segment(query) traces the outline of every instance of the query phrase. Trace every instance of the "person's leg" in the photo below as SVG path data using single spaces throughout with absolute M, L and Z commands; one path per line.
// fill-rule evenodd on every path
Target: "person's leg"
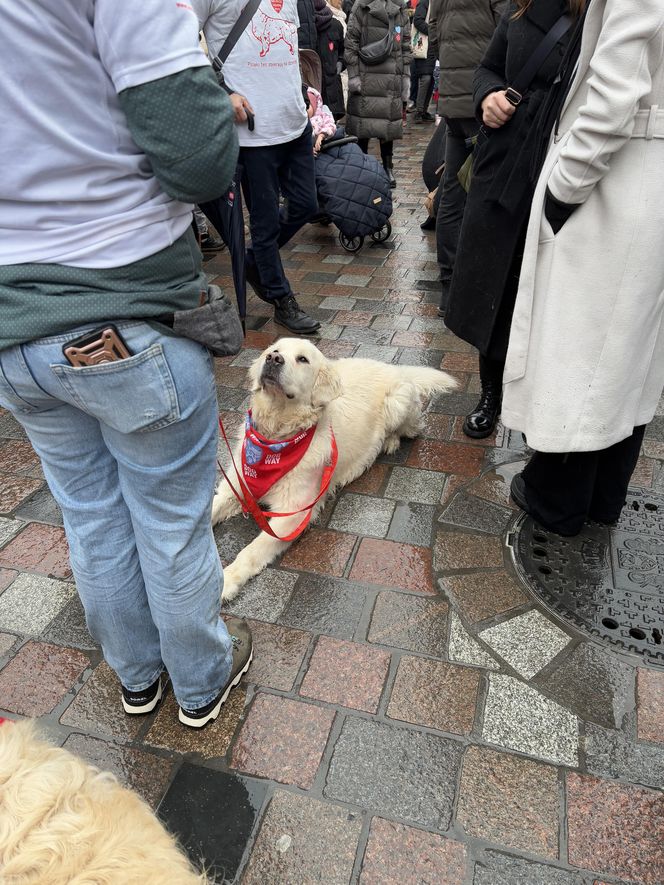
M 280 195 L 279 186 L 280 145 L 252 148 L 242 148 L 240 162 L 243 168 L 243 188 L 250 217 L 251 246 L 247 251 L 247 279 L 262 299 L 270 303 L 291 294 L 291 288 L 285 275 L 279 252 L 279 240 L 281 224 L 279 208 Z
M 446 122 L 447 130 L 446 137 L 445 166 L 440 185 L 441 195 L 436 221 L 437 256 L 440 267 L 441 291 L 440 311 L 444 313 L 447 307 L 458 242 L 466 201 L 466 192 L 459 182 L 458 173 L 471 152 L 471 148 L 467 143 L 472 121 L 452 120 Z
M 422 122 L 425 118 L 433 91 L 433 78 L 431 74 L 425 73 L 420 76 L 418 80 L 418 88 L 416 104 L 416 109 L 415 122 Z M 428 114 L 427 120 L 430 116 Z
M 410 65 L 410 82 L 408 106 L 407 108 L 409 111 L 415 108 L 418 86 L 417 60 L 412 58 Z
M 315 161 L 311 133 L 311 127 L 307 126 L 301 136 L 284 146 L 282 161 L 278 172 L 281 192 L 284 198 L 284 207 L 282 211 L 278 245 L 282 248 L 318 211 L 318 204 L 315 177 Z
M 630 480 L 637 463 L 646 428 L 645 424 L 636 428 L 630 437 L 598 453 L 598 468 L 588 517 L 596 521 L 610 524 L 617 521 L 624 505 Z
M 389 180 L 390 186 L 391 188 L 395 188 L 397 183 L 393 173 L 393 140 L 386 141 L 380 140 L 380 150 L 382 163 Z
M 521 478 L 523 491 L 527 505 L 526 510 L 543 527 L 562 535 L 573 536 L 579 533 L 589 514 L 598 466 L 599 452 L 581 452 L 566 454 L 535 452 L 522 472 L 513 482 Z
M 369 139 L 367 138 L 361 138 L 363 139 L 358 139 L 358 145 L 362 151 L 363 153 L 367 154 L 368 152 Z
M 494 360 L 480 354 L 479 361 L 481 388 L 481 394 L 475 410 L 466 416 L 462 429 L 465 435 L 471 438 L 479 439 L 488 437 L 495 428 L 500 412 L 502 397 L 502 379 L 504 367 L 504 361 Z

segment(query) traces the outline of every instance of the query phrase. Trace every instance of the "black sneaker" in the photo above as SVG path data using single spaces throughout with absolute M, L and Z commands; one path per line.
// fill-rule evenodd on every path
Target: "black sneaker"
M 224 244 L 222 240 L 209 233 L 201 237 L 201 245 L 200 243 L 201 250 L 204 255 L 213 255 L 223 250 L 224 248 Z
M 320 322 L 312 318 L 301 309 L 297 301 L 293 295 L 288 295 L 275 302 L 275 310 L 274 317 L 275 323 L 283 326 L 293 333 L 303 335 L 311 335 L 316 333 L 320 328 Z
M 130 691 L 122 685 L 122 703 L 125 713 L 132 715 L 140 715 L 152 712 L 162 698 L 162 691 L 161 676 L 159 676 L 155 682 L 145 690 L 134 692 Z
M 192 710 L 179 708 L 179 721 L 192 728 L 201 728 L 211 721 L 216 719 L 232 688 L 239 684 L 243 675 L 247 672 L 253 657 L 253 648 L 251 632 L 245 619 L 229 618 L 226 623 L 233 645 L 231 673 L 227 682 L 215 699 L 203 707 Z

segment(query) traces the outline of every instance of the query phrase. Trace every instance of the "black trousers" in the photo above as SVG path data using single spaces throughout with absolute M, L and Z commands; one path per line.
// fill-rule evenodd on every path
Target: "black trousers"
M 610 524 L 617 520 L 625 503 L 628 486 L 637 463 L 646 425 L 635 428 L 630 437 L 604 450 L 564 454 L 535 452 L 522 472 L 529 512 L 542 526 L 562 535 L 571 536 L 578 534 L 587 519 Z
M 393 141 L 386 141 L 380 140 L 380 152 L 382 161 L 384 162 L 392 159 L 393 153 Z M 358 145 L 365 154 L 368 153 L 368 148 L 370 139 L 366 138 L 364 139 L 358 139 Z

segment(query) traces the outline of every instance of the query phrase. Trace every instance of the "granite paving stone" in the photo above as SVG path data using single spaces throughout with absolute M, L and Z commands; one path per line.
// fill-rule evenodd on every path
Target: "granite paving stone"
M 95 670 L 60 718 L 61 723 L 81 730 L 125 740 L 135 739 L 144 724 L 142 717 L 125 715 L 120 701 L 121 688 L 118 678 L 106 663 L 102 662 Z
M 477 395 L 473 393 L 468 393 L 461 390 L 437 394 L 431 397 L 429 408 L 431 412 L 452 416 L 463 415 L 470 413 L 475 407 L 477 403 Z
M 18 637 L 12 634 L 0 633 L 0 658 L 4 657 L 4 655 L 12 649 L 16 643 L 18 639 Z M 1 701 L 0 704 L 1 707 Z
M 0 593 L 8 587 L 17 576 L 19 574 L 15 570 L 0 568 Z
M 249 368 L 253 363 L 261 354 L 262 350 L 250 348 L 240 352 L 240 354 L 233 359 L 230 365 L 233 367 Z
M 484 535 L 478 535 L 447 531 L 437 531 L 434 547 L 434 569 L 448 571 L 458 571 L 467 569 L 498 568 L 503 565 L 503 554 L 500 539 Z
M 634 706 L 634 692 L 635 668 L 618 657 L 612 652 L 588 641 L 583 641 L 563 660 L 558 663 L 551 672 L 536 679 L 536 686 L 555 701 L 571 710 L 584 720 L 593 722 L 608 728 L 620 727 L 624 717 Z
M 254 651 L 254 658 L 246 679 L 257 685 L 283 691 L 290 691 L 292 688 L 311 640 L 310 634 L 302 631 L 256 621 L 250 621 Z
M 481 447 L 422 439 L 416 439 L 407 461 L 408 466 L 422 469 L 455 474 L 470 477 L 476 476 L 480 472 L 483 459 L 483 452 Z
M 423 422 L 420 437 L 442 441 L 449 439 L 451 418 L 446 415 L 442 415 L 431 412 L 426 412 L 423 417 Z
M 352 581 L 316 576 L 306 576 L 301 578 L 287 603 L 278 618 L 279 622 L 285 625 L 316 633 L 351 639 L 359 623 L 365 603 L 365 592 L 362 586 Z
M 171 686 L 166 697 L 161 703 L 155 718 L 145 736 L 144 741 L 149 746 L 181 754 L 196 754 L 205 759 L 216 759 L 226 756 L 234 736 L 245 712 L 246 703 L 246 689 L 244 683 L 251 677 L 245 676 L 241 684 L 232 690 L 217 719 L 199 730 L 183 726 L 178 719 L 178 705 Z
M 638 670 L 637 685 L 637 703 L 638 736 L 640 740 L 664 743 L 664 671 L 649 670 L 641 668 Z
M 394 510 L 394 503 L 386 500 L 365 495 L 346 493 L 339 498 L 329 524 L 330 528 L 340 531 L 366 535 L 383 539 L 387 533 Z
M 26 524 L 20 520 L 2 517 L 0 517 L 0 548 L 4 545 L 18 534 L 24 526 Z
M 24 574 L 18 575 L 8 588 L 0 594 L 0 629 L 12 630 L 20 633 L 38 635 L 59 613 L 75 594 L 74 585 L 38 575 Z
M 224 566 L 233 561 L 243 548 L 247 546 L 261 531 L 253 521 L 242 516 L 237 516 L 215 526 L 214 531 L 215 540 L 221 561 Z M 228 451 L 221 453 L 220 461 L 227 469 L 230 465 L 230 459 Z
M 88 658 L 77 650 L 67 649 L 41 642 L 29 641 L 19 649 L 15 656 L 8 662 L 0 672 L 0 708 L 25 716 L 36 717 L 50 713 L 62 700 L 81 676 L 89 664 Z
M 463 616 L 472 624 L 476 623 L 506 612 L 529 601 L 528 597 L 505 572 L 469 574 L 447 577 L 441 582 L 444 588 L 451 593 Z
M 43 634 L 43 639 L 60 645 L 71 646 L 89 651 L 96 650 L 98 646 L 88 632 L 84 611 L 78 595 L 74 594 L 72 598 L 64 607 L 51 623 L 48 628 Z
M 517 460 L 499 466 L 494 470 L 486 473 L 469 488 L 470 494 L 492 503 L 515 510 L 516 507 L 510 499 L 510 484 L 513 477 L 523 469 L 525 463 L 521 460 Z
M 385 493 L 385 497 L 406 502 L 412 502 L 424 504 L 437 504 L 440 500 L 445 482 L 446 475 L 435 471 L 419 470 L 405 467 L 395 466 L 392 471 Z
M 301 695 L 334 704 L 373 713 L 377 712 L 380 699 L 390 663 L 390 653 L 368 646 L 321 636 L 318 641 L 300 690 Z
M 49 524 L 62 526 L 63 522 L 62 513 L 59 507 L 47 486 L 44 486 L 28 498 L 16 509 L 15 516 L 26 521 L 33 521 L 49 523 Z
M 544 697 L 532 688 L 511 677 L 491 672 L 489 678 L 489 689 L 486 701 L 482 736 L 487 742 L 558 764 L 574 767 L 578 766 L 578 719 L 563 707 Z
M 404 656 L 400 661 L 387 712 L 387 717 L 455 734 L 469 735 L 473 727 L 480 680 L 480 672 L 466 667 L 423 658 Z
M 0 551 L 0 565 L 31 570 L 57 578 L 65 578 L 71 575 L 68 546 L 63 529 L 59 527 L 36 523 L 30 523 Z
M 598 776 L 619 779 L 664 790 L 664 747 L 633 740 L 622 731 L 602 728 L 591 723 L 586 723 L 582 743 L 588 772 Z
M 297 575 L 275 569 L 268 568 L 245 585 L 237 597 L 224 605 L 224 610 L 237 616 L 264 621 L 274 621 L 278 619 L 286 606 L 298 579 Z
M 123 746 L 117 743 L 104 741 L 87 735 L 74 733 L 69 736 L 63 747 L 101 770 L 110 772 L 116 776 L 120 782 L 134 790 L 155 808 L 165 792 L 171 777 L 174 765 L 172 760 L 135 748 Z
M 470 746 L 464 754 L 457 811 L 457 819 L 467 834 L 492 843 L 554 859 L 558 858 L 559 818 L 559 796 L 558 773 L 555 767 L 482 747 Z
M 644 885 L 660 885 L 664 878 L 664 793 L 603 780 L 572 772 L 567 777 L 568 852 L 570 864 Z
M 368 639 L 372 643 L 400 648 L 439 657 L 445 652 L 446 639 L 448 604 L 442 600 L 435 598 L 426 598 L 382 591 L 378 596 L 372 616 Z
M 439 518 L 439 522 L 496 535 L 502 534 L 513 517 L 513 512 L 506 508 L 483 501 L 470 495 L 459 494 L 449 503 Z
M 588 881 L 581 874 L 574 871 L 560 869 L 541 863 L 511 856 L 494 851 L 486 851 L 481 859 L 475 866 L 473 885 L 587 885 Z
M 386 816 L 436 829 L 447 829 L 451 819 L 455 785 L 461 754 L 461 745 L 444 737 L 412 731 L 379 722 L 348 717 L 335 746 L 324 791 L 325 797 L 339 799 Z
M 547 618 L 538 611 L 533 609 L 529 612 L 509 619 L 483 631 L 479 634 L 482 640 L 488 645 L 515 670 L 526 679 L 530 679 L 557 656 L 571 642 L 571 637 L 556 626 Z
M 491 670 L 500 670 L 500 665 L 478 642 L 474 640 L 464 628 L 458 616 L 453 611 L 450 615 L 450 631 L 448 653 L 449 660 L 454 662 L 467 664 Z
M 270 883 L 291 883 L 299 885 L 313 885 L 318 882 L 327 885 L 349 885 L 362 823 L 359 815 L 335 805 L 277 789 L 265 815 L 248 865 L 242 877 L 243 885 L 266 885 Z
M 402 543 L 364 538 L 361 542 L 350 575 L 351 579 L 391 587 L 395 587 L 421 593 L 434 594 L 430 548 Z
M 375 495 L 379 492 L 383 485 L 390 469 L 386 464 L 382 464 L 376 463 L 367 470 L 351 483 L 347 487 L 347 491 L 367 495 Z
M 233 747 L 231 766 L 244 772 L 307 789 L 311 787 L 323 754 L 334 717 L 334 711 L 316 706 L 271 695 L 259 693 L 256 697 Z
M 378 343 L 361 343 L 355 355 L 358 358 L 371 359 L 386 363 L 392 363 L 398 352 L 397 348 L 383 345 Z
M 280 562 L 283 567 L 304 571 L 341 576 L 350 558 L 357 539 L 355 535 L 335 531 L 315 529 L 310 530 L 289 549 Z
M 0 471 L 0 514 L 10 514 L 36 491 L 42 487 L 43 481 L 38 479 L 16 476 Z
M 360 885 L 385 885 L 391 881 L 402 885 L 423 885 L 427 883 L 443 885 L 464 885 L 466 880 L 467 856 L 465 846 L 458 842 L 433 833 L 374 817 L 372 822 L 360 878 Z
M 398 502 L 396 506 L 388 534 L 387 539 L 393 541 L 417 546 L 430 547 L 432 535 L 435 507 L 423 504 Z

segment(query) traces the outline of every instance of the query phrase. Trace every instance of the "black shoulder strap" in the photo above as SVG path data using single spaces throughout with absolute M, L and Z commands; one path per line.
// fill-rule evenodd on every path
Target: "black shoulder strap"
M 248 0 L 239 17 L 233 26 L 217 55 L 212 61 L 212 65 L 216 72 L 220 73 L 225 62 L 238 41 L 240 37 L 247 27 L 260 6 L 261 0 Z
M 521 96 L 525 94 L 546 59 L 560 39 L 567 33 L 574 21 L 569 14 L 564 14 L 555 23 L 511 84 L 509 84 L 512 90 Z

